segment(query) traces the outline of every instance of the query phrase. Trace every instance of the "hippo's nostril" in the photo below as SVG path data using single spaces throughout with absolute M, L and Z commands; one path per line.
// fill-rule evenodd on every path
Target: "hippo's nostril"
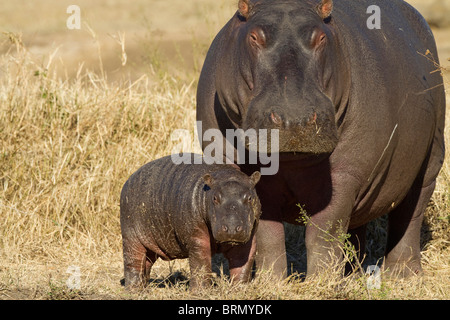
M 228 232 L 228 227 L 226 225 L 222 225 L 222 231 L 224 232 Z
M 241 232 L 243 229 L 243 227 L 241 226 L 237 226 L 236 228 L 236 232 Z
M 281 117 L 276 113 L 275 112 L 271 112 L 270 117 L 272 122 L 277 125 L 281 125 L 282 121 Z

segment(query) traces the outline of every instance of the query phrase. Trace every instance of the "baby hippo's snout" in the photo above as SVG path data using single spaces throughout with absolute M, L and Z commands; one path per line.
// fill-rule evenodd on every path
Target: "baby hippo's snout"
M 238 216 L 239 212 L 226 215 L 219 224 L 216 236 L 216 241 L 221 242 L 230 242 L 243 243 L 248 241 L 250 237 L 254 222 L 254 218 L 252 221 L 245 220 Z M 245 216 L 249 216 L 246 212 Z

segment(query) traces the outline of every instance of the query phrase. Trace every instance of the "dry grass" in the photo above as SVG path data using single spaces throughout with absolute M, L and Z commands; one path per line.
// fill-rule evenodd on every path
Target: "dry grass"
M 216 277 L 216 286 L 194 293 L 187 291 L 188 267 L 186 261 L 163 262 L 158 261 L 152 271 L 153 284 L 141 292 L 126 292 L 119 283 L 123 275 L 119 214 L 119 198 L 121 187 L 131 173 L 146 162 L 170 153 L 176 142 L 171 140 L 171 131 L 182 128 L 194 131 L 195 115 L 195 77 L 184 83 L 163 73 L 145 75 L 133 82 L 111 83 L 97 73 L 87 71 L 81 67 L 73 78 L 61 77 L 50 54 L 43 64 L 28 52 L 17 35 L 8 33 L 2 40 L 8 38 L 12 45 L 0 58 L 0 298 L 50 299 L 325 299 L 450 299 L 450 165 L 448 156 L 440 176 L 435 194 L 426 215 L 426 222 L 423 229 L 423 265 L 426 276 L 402 280 L 384 279 L 380 290 L 367 290 L 365 275 L 357 273 L 344 279 L 331 271 L 304 283 L 294 276 L 289 281 L 273 282 L 268 274 L 263 274 L 249 284 L 232 286 L 224 275 Z M 305 261 L 302 228 L 288 226 L 288 255 L 295 271 L 304 271 Z M 385 238 L 384 221 L 380 219 L 372 223 L 370 230 L 368 263 L 374 263 L 382 254 Z M 66 272 L 69 266 L 79 266 L 81 273 L 81 289 L 69 290 L 65 284 L 71 275 Z M 197 145 L 191 144 L 191 150 L 199 151 Z M 450 140 L 449 125 L 445 136 Z M 219 258 L 215 269 L 221 270 Z

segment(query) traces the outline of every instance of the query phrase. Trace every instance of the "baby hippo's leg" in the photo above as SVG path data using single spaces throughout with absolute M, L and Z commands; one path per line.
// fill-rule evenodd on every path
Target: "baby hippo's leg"
M 212 273 L 211 264 L 211 253 L 209 253 L 209 257 L 205 257 L 201 259 L 191 256 L 189 258 L 189 263 L 191 272 L 190 287 L 191 290 L 196 290 L 199 288 L 207 287 L 212 284 L 211 277 Z
M 211 240 L 208 232 L 206 228 L 206 230 L 197 230 L 196 234 L 192 238 L 191 244 L 192 243 L 190 252 L 189 253 L 189 262 L 191 274 L 190 285 L 190 290 L 195 290 L 201 287 L 206 287 L 211 285 L 211 278 L 212 274 L 211 261 L 212 254 L 211 245 Z
M 125 283 L 125 288 L 140 287 L 144 287 L 147 283 L 149 279 L 151 268 L 153 264 L 156 260 L 156 254 L 147 251 L 147 250 L 140 242 L 130 241 L 124 238 L 123 243 L 124 269 Z

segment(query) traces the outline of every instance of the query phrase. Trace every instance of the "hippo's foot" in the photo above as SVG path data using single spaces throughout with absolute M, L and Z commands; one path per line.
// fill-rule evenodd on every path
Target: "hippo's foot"
M 189 282 L 189 287 L 190 291 L 195 292 L 197 292 L 203 289 L 210 288 L 213 284 L 213 277 L 211 272 L 206 272 L 203 270 L 196 270 L 195 273 L 191 273 L 191 278 Z
M 211 250 L 206 247 L 199 247 L 195 250 L 191 251 L 189 258 L 190 272 L 191 274 L 189 282 L 189 289 L 194 292 L 204 288 L 207 288 L 213 285 L 212 279 L 213 275 L 211 267 L 211 254 L 205 251 Z M 209 243 L 207 240 L 205 243 Z
M 131 291 L 144 289 L 148 281 L 142 277 L 139 272 L 135 272 L 128 270 L 125 273 L 125 277 L 123 280 L 123 282 L 121 281 L 127 290 L 131 290 Z
M 407 261 L 398 261 L 394 262 L 386 260 L 383 266 L 383 275 L 393 279 L 398 278 L 407 278 L 413 276 L 419 276 L 423 275 L 423 271 L 419 260 L 415 259 L 411 259 Z

